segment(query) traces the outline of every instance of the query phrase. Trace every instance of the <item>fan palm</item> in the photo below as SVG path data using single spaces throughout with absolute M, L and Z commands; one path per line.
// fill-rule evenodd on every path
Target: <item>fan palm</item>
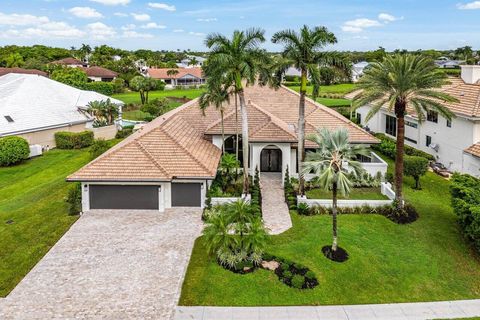
M 343 58 L 335 52 L 320 52 L 319 50 L 330 44 L 335 44 L 337 40 L 334 34 L 324 27 L 316 27 L 312 29 L 304 25 L 299 32 L 288 29 L 275 33 L 272 38 L 272 43 L 279 43 L 284 45 L 282 55 L 286 60 L 275 73 L 278 75 L 283 75 L 289 67 L 293 66 L 301 71 L 301 80 L 299 106 L 298 133 L 298 149 L 297 156 L 298 158 L 299 186 L 298 194 L 304 195 L 304 180 L 302 170 L 304 155 L 305 125 L 305 99 L 307 91 L 307 81 L 309 76 L 316 87 L 320 86 L 320 79 L 319 66 L 332 65 L 345 68 L 346 64 Z
M 404 210 L 403 193 L 403 173 L 405 129 L 405 117 L 408 109 L 412 109 L 421 123 L 425 118 L 425 114 L 430 111 L 437 112 L 450 121 L 454 115 L 445 105 L 446 102 L 454 102 L 458 100 L 448 94 L 437 89 L 448 83 L 446 74 L 438 70 L 430 59 L 417 55 L 401 54 L 386 56 L 382 62 L 375 62 L 370 65 L 358 83 L 358 87 L 363 91 L 354 98 L 354 106 L 358 107 L 371 104 L 371 108 L 364 121 L 369 120 L 384 107 L 395 114 L 397 127 L 396 138 L 395 185 L 397 214 L 402 214 Z
M 343 128 L 333 132 L 323 128 L 316 133 L 308 136 L 307 139 L 317 144 L 320 147 L 314 152 L 307 152 L 306 159 L 303 170 L 304 174 L 313 172 L 317 177 L 317 183 L 326 190 L 332 190 L 332 226 L 333 236 L 332 251 L 335 252 L 338 246 L 337 231 L 337 196 L 338 192 L 345 196 L 349 194 L 352 186 L 351 175 L 358 176 L 363 170 L 360 163 L 356 159 L 358 155 L 369 156 L 369 151 L 362 145 L 350 144 L 347 130 Z
M 248 129 L 248 120 L 244 90 L 244 82 L 248 85 L 255 83 L 259 75 L 261 66 L 268 58 L 265 52 L 259 48 L 259 44 L 265 41 L 263 30 L 256 29 L 252 28 L 245 31 L 235 30 L 231 39 L 217 33 L 209 34 L 205 41 L 206 46 L 211 50 L 209 55 L 208 62 L 204 68 L 204 72 L 207 77 L 217 78 L 230 81 L 233 80 L 234 86 L 234 92 L 239 96 L 240 107 L 242 118 L 242 139 L 243 159 L 244 181 L 243 192 L 248 194 L 249 190 L 248 160 L 249 154 Z

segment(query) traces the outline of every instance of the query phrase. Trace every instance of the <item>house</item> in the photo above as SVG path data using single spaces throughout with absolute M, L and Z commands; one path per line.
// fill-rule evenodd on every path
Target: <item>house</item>
M 435 65 L 439 68 L 443 68 L 450 69 L 459 68 L 461 64 L 463 64 L 466 62 L 462 60 L 452 60 L 446 57 L 441 57 L 434 61 Z
M 68 57 L 66 58 L 50 62 L 52 64 L 60 65 L 70 67 L 87 67 L 87 63 L 81 61 L 75 58 L 72 57 Z
M 48 73 L 40 70 L 34 69 L 27 69 L 15 67 L 11 68 L 1 68 L 0 66 L 0 76 L 1 76 L 12 73 L 23 74 L 34 74 L 46 77 L 48 76 Z
M 22 136 L 32 145 L 38 144 L 45 148 L 55 147 L 54 133 L 58 131 L 80 132 L 92 128 L 94 119 L 84 111 L 90 101 L 111 99 L 104 95 L 91 91 L 86 91 L 75 88 L 39 75 L 31 74 L 19 74 L 11 73 L 0 77 L 0 137 L 9 136 Z M 123 102 L 111 98 L 112 102 L 121 106 Z
M 119 74 L 115 72 L 106 68 L 101 67 L 97 66 L 92 66 L 88 67 L 82 67 L 82 69 L 86 74 L 89 80 L 93 82 L 110 82 L 114 80 L 118 75 Z
M 162 80 L 166 83 L 169 88 L 180 86 L 195 86 L 199 85 L 204 84 L 206 80 L 204 76 L 201 68 L 195 67 L 193 68 L 149 68 L 147 71 L 147 76 L 155 79 Z M 174 74 L 168 74 L 173 70 Z
M 82 211 L 93 209 L 147 209 L 163 211 L 167 208 L 188 206 L 197 207 L 204 207 L 207 188 L 215 177 L 221 154 L 222 139 L 220 113 L 213 108 L 207 108 L 203 115 L 197 98 L 157 118 L 123 141 L 67 178 L 68 181 L 78 181 L 82 183 Z M 245 89 L 249 127 L 249 141 L 250 151 L 249 162 L 250 174 L 254 174 L 256 167 L 261 173 L 268 172 L 277 172 L 284 177 L 287 167 L 291 175 L 295 176 L 297 172 L 297 140 L 296 127 L 298 120 L 298 93 L 284 87 L 275 90 L 268 87 L 250 86 Z M 336 112 L 307 98 L 306 103 L 306 133 L 314 133 L 319 126 L 331 129 L 346 128 L 353 143 L 371 144 L 379 142 L 376 138 Z M 226 152 L 235 153 L 236 112 L 233 98 L 229 105 L 225 105 L 224 127 L 226 136 L 225 146 Z M 374 175 L 378 172 L 385 173 L 387 164 L 373 154 L 371 158 L 366 157 L 362 159 L 364 168 Z M 310 150 L 316 148 L 316 144 L 306 141 L 306 148 Z M 238 119 L 238 131 L 241 132 L 241 119 Z
M 449 170 L 462 172 L 476 176 L 480 176 L 480 70 L 480 66 L 472 65 L 461 65 L 461 78 L 451 78 L 449 85 L 444 86 L 441 90 L 457 98 L 460 102 L 447 104 L 448 108 L 457 116 L 450 121 L 442 117 L 437 112 L 429 112 L 425 121 L 421 124 L 413 111 L 409 109 L 405 121 L 405 139 L 406 144 L 428 153 L 432 155 Z M 362 125 L 375 132 L 383 133 L 394 139 L 397 133 L 395 114 L 385 109 L 381 110 L 370 120 L 366 123 L 365 118 L 371 107 L 365 106 L 357 109 L 357 119 L 360 119 Z
M 364 73 L 364 69 L 369 66 L 369 63 L 365 61 L 361 61 L 352 65 L 352 82 L 357 82 L 363 74 Z
M 195 68 L 202 67 L 204 63 L 207 59 L 203 57 L 198 56 L 188 55 L 186 58 L 182 59 L 180 63 L 176 63 L 179 68 Z M 192 65 L 192 61 L 197 61 L 193 64 Z

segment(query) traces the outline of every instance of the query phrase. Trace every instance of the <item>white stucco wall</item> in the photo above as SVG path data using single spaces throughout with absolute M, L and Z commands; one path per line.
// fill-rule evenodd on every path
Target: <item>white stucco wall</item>
M 480 158 L 479 158 L 467 153 L 463 153 L 463 172 L 471 175 L 476 177 L 480 177 Z
M 256 167 L 260 170 L 261 151 L 266 147 L 271 146 L 275 147 L 281 150 L 282 154 L 282 184 L 283 184 L 286 168 L 291 165 L 291 148 L 290 143 L 272 143 L 268 142 L 262 143 L 254 142 L 250 144 L 250 167 L 251 175 L 254 175 Z

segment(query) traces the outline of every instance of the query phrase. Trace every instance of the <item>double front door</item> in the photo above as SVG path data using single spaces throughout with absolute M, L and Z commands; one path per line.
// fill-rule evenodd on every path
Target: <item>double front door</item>
M 261 153 L 261 172 L 281 172 L 282 162 L 282 155 L 281 150 L 277 149 L 263 149 Z

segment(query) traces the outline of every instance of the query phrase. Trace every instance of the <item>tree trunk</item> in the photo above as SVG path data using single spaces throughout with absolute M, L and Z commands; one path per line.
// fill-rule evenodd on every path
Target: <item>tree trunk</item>
M 332 251 L 336 251 L 338 246 L 337 233 L 337 184 L 338 183 L 334 182 L 332 188 L 332 201 L 333 199 L 332 208 L 332 226 L 333 236 Z
M 395 106 L 396 113 L 397 119 L 397 131 L 396 148 L 395 171 L 395 194 L 396 208 L 399 213 L 404 207 L 403 202 L 403 181 L 404 159 L 404 148 L 405 126 L 405 121 L 404 117 L 405 109 L 405 105 L 401 102 L 397 102 Z
M 238 157 L 239 142 L 238 123 L 238 109 L 237 96 L 237 92 L 235 92 L 235 132 L 235 154 L 237 162 L 239 160 Z
M 149 104 L 148 103 L 149 95 L 149 91 L 146 91 L 145 94 L 145 103 Z
M 243 160 L 243 170 L 244 180 L 243 193 L 248 195 L 249 189 L 249 178 L 248 159 L 249 155 L 248 122 L 247 109 L 245 101 L 244 92 L 242 87 L 238 92 L 240 102 L 240 106 L 242 118 L 242 138 Z
M 221 123 L 222 139 L 222 155 L 225 154 L 225 142 L 224 125 L 224 113 L 223 109 L 220 110 L 221 118 Z
M 300 93 L 299 110 L 298 129 L 298 145 L 297 156 L 298 166 L 299 188 L 298 193 L 300 196 L 304 196 L 304 177 L 302 169 L 303 169 L 304 152 L 305 128 L 305 99 L 307 88 L 307 74 L 306 70 L 302 70 L 301 82 Z

